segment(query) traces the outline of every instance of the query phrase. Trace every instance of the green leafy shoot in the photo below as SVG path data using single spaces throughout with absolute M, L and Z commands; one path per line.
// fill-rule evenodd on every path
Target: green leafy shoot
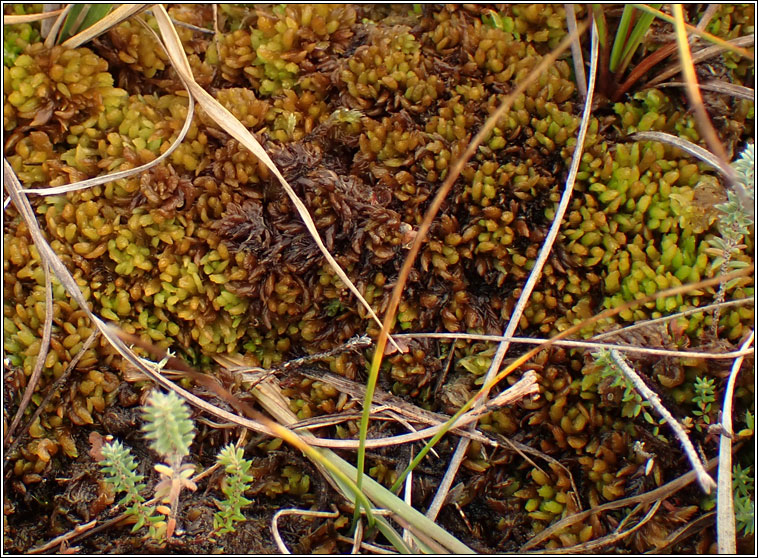
M 224 467 L 227 475 L 222 484 L 222 491 L 227 499 L 216 502 L 220 510 L 214 514 L 214 529 L 221 533 L 234 532 L 234 523 L 246 520 L 241 511 L 242 508 L 251 504 L 251 500 L 245 498 L 243 494 L 254 478 L 249 474 L 252 462 L 243 458 L 244 452 L 242 448 L 236 448 L 233 444 L 229 444 L 221 450 L 217 456 L 218 463 Z
M 190 410 L 186 403 L 173 391 L 166 394 L 156 390 L 151 393 L 143 413 L 145 423 L 142 429 L 150 443 L 151 448 L 163 457 L 167 463 L 153 466 L 161 476 L 161 480 L 156 487 L 156 496 L 160 498 L 164 504 L 169 504 L 170 508 L 160 507 L 157 510 L 169 515 L 166 534 L 169 539 L 173 534 L 176 524 L 176 517 L 180 492 L 185 488 L 193 491 L 198 488 L 191 479 L 194 469 L 193 465 L 182 463 L 183 458 L 189 454 L 189 449 L 194 436 L 194 425 L 190 417 Z
M 701 419 L 707 426 L 711 421 L 712 404 L 716 401 L 715 395 L 716 391 L 714 378 L 702 377 L 697 376 L 695 380 L 694 387 L 695 394 L 691 400 L 698 408 L 693 410 L 693 414 Z M 696 429 L 701 430 L 701 425 L 698 424 Z
M 103 459 L 100 464 L 107 483 L 111 485 L 116 493 L 126 492 L 125 496 L 117 504 L 127 506 L 126 514 L 135 518 L 136 522 L 132 529 L 132 533 L 138 530 L 145 524 L 149 525 L 150 536 L 155 539 L 161 538 L 161 527 L 164 523 L 164 517 L 153 513 L 155 508 L 144 505 L 145 499 L 141 493 L 145 490 L 144 476 L 136 472 L 137 465 L 129 449 L 123 446 L 119 440 L 105 444 L 102 448 Z
M 58 37 L 58 44 L 88 28 L 105 17 L 111 11 L 113 4 L 78 4 L 73 6 L 62 26 L 61 30 Z
M 734 493 L 734 509 L 737 529 L 743 532 L 744 536 L 751 536 L 754 532 L 754 501 L 753 497 L 755 490 L 755 481 L 751 465 L 743 469 L 739 464 L 734 464 L 732 472 L 732 481 Z
M 145 422 L 142 428 L 146 437 L 150 442 L 151 448 L 168 461 L 180 459 L 188 455 L 190 446 L 194 437 L 194 425 L 190 418 L 190 410 L 184 401 L 172 391 L 166 394 L 156 390 L 151 393 L 143 412 L 143 418 Z
M 644 13 L 639 16 L 631 29 L 630 27 L 637 11 L 633 5 L 626 5 L 623 12 L 621 21 L 617 31 L 611 53 L 609 67 L 611 72 L 623 73 L 629 65 L 634 54 L 641 43 L 646 33 L 650 27 L 655 16 L 649 13 Z M 660 8 L 661 4 L 653 4 L 652 6 L 657 9 Z

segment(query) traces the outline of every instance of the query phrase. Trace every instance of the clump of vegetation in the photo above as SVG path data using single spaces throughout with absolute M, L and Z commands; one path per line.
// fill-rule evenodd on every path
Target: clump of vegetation
M 227 475 L 223 482 L 221 489 L 227 499 L 217 502 L 219 510 L 214 516 L 214 528 L 221 533 L 234 531 L 234 523 L 245 519 L 241 512 L 242 508 L 251 504 L 251 500 L 245 498 L 244 493 L 253 479 L 249 472 L 252 465 L 252 461 L 244 459 L 244 451 L 230 444 L 222 449 L 217 456 L 218 463 L 224 467 Z
M 111 483 L 117 492 L 127 492 L 120 503 L 131 504 L 126 513 L 136 518 L 134 532 L 145 524 L 149 525 L 151 537 L 155 539 L 170 538 L 176 527 L 176 519 L 179 496 L 182 489 L 196 490 L 196 485 L 190 478 L 194 472 L 194 465 L 184 462 L 195 434 L 194 425 L 190 418 L 190 411 L 186 403 L 173 392 L 166 394 L 156 390 L 152 392 L 143 411 L 143 430 L 150 446 L 165 462 L 154 465 L 161 478 L 154 490 L 155 496 L 163 503 L 154 508 L 146 506 L 144 496 L 140 493 L 147 487 L 142 482 L 144 476 L 136 472 L 137 465 L 129 450 L 117 440 L 104 445 L 102 450 L 104 458 L 102 465 L 107 481 Z M 160 515 L 153 514 L 153 510 L 158 511 Z

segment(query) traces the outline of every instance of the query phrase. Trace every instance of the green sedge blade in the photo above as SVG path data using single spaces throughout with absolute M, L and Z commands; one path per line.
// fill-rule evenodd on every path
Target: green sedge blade
M 653 14 L 643 13 L 640 17 L 633 29 L 626 43 L 618 70 L 622 72 L 627 68 L 634 54 L 651 25 L 655 17 Z M 660 8 L 661 4 L 655 4 L 651 5 L 656 9 Z M 635 9 L 631 4 L 624 9 L 628 8 Z
M 92 4 L 88 5 L 77 5 L 72 8 L 67 17 L 63 25 L 58 38 L 58 43 L 62 42 L 83 30 L 88 28 L 105 17 L 112 10 L 113 4 Z
M 626 53 L 626 49 L 624 47 L 628 45 L 629 28 L 632 20 L 632 16 L 635 10 L 632 5 L 626 5 L 623 11 L 621 20 L 617 29 L 610 57 L 609 68 L 611 72 L 615 72 L 621 61 L 622 55 Z

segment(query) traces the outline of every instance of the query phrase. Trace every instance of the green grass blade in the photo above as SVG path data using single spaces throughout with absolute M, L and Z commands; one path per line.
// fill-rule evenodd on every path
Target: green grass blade
M 645 11 L 639 19 L 632 30 L 631 34 L 628 39 L 622 55 L 622 59 L 618 68 L 618 72 L 623 72 L 628 66 L 635 52 L 641 43 L 645 35 L 650 27 L 655 16 Z M 627 5 L 624 10 L 630 9 L 630 11 L 636 8 L 631 5 Z M 651 4 L 656 9 L 660 8 L 661 4 Z
M 386 488 L 366 475 L 363 485 L 363 493 L 378 506 L 389 510 L 406 521 L 412 527 L 443 546 L 453 553 L 458 554 L 471 554 L 475 552 L 441 527 L 414 508 L 409 505 Z M 321 449 L 321 453 L 348 478 L 355 478 L 357 469 L 331 451 Z M 382 529 L 380 516 L 375 516 L 378 528 Z M 345 491 L 346 496 L 351 493 L 349 491 Z
M 635 11 L 634 7 L 630 5 L 626 5 L 623 11 L 622 17 L 616 32 L 610 57 L 609 68 L 611 72 L 615 72 L 621 61 L 623 55 L 626 54 L 627 49 L 624 47 L 628 46 L 629 28 L 632 19 L 632 15 Z

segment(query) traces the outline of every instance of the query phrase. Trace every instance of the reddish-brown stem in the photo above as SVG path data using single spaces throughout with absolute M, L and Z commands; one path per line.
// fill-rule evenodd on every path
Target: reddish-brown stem
M 674 41 L 662 47 L 645 58 L 638 64 L 634 68 L 626 79 L 614 92 L 611 98 L 612 102 L 617 102 L 622 96 L 654 66 L 672 54 L 676 50 L 677 46 Z

